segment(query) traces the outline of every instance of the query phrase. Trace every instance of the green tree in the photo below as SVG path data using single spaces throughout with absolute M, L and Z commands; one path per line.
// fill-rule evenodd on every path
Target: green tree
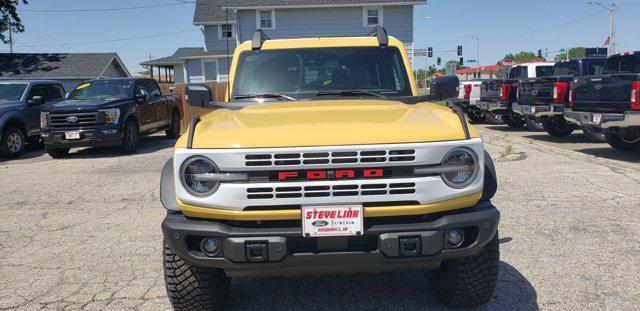
M 569 59 L 572 59 L 585 57 L 585 48 L 583 47 L 575 47 L 570 49 L 569 50 Z M 567 60 L 565 59 L 567 59 L 566 55 L 567 56 L 566 52 L 562 53 L 555 56 L 555 61 Z
M 525 61 L 529 61 L 537 58 L 537 55 L 533 52 L 522 51 L 515 54 L 511 53 L 507 54 L 504 58 L 505 59 L 513 59 L 519 62 Z
M 4 44 L 9 43 L 9 38 L 8 34 L 4 34 L 9 30 L 10 26 L 14 32 L 24 32 L 24 27 L 22 24 L 17 12 L 16 6 L 22 3 L 27 6 L 29 0 L 0 0 L 0 13 L 1 17 L 0 22 L 0 39 Z

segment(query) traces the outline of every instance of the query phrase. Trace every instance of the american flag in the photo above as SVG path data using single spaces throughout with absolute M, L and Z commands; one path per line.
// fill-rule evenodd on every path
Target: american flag
M 610 37 L 606 37 L 608 38 L 598 47 L 603 48 L 607 46 L 610 45 L 611 42 L 611 38 Z

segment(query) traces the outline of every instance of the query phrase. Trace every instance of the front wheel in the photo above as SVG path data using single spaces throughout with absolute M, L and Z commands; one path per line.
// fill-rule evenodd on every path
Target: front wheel
M 2 131 L 2 137 L 0 137 L 0 155 L 10 159 L 15 158 L 22 154 L 24 150 L 27 141 L 26 135 L 22 129 L 18 127 L 10 127 Z
M 504 123 L 513 128 L 522 128 L 526 123 L 526 119 L 522 118 L 524 117 L 509 115 L 503 115 L 502 120 L 503 118 Z
M 440 268 L 436 270 L 429 271 L 428 278 L 437 298 L 445 304 L 451 306 L 467 308 L 479 306 L 488 302 L 491 298 L 494 292 L 497 281 L 499 269 L 499 250 L 498 233 L 496 233 L 492 240 L 477 254 L 466 258 L 443 261 Z
M 65 157 L 69 154 L 70 150 L 69 148 L 59 148 L 45 147 L 46 152 L 53 158 L 57 159 Z
M 472 123 L 477 124 L 484 123 L 486 120 L 485 114 L 481 111 L 474 109 L 470 109 L 467 114 L 467 115 Z
M 625 151 L 634 151 L 640 149 L 640 135 L 635 135 L 631 133 L 617 132 L 611 132 L 607 131 L 605 134 L 605 141 L 610 144 L 614 148 L 618 150 Z
M 164 262 L 164 275 L 167 293 L 170 301 L 174 309 L 178 311 L 183 310 L 224 310 L 230 295 L 230 280 L 221 269 L 207 268 L 191 265 L 185 261 L 178 255 L 165 243 L 163 256 Z
M 120 147 L 120 151 L 124 154 L 131 154 L 136 152 L 138 147 L 140 137 L 138 125 L 134 120 L 128 120 L 125 124 L 124 128 L 123 141 Z
M 557 137 L 564 137 L 570 135 L 574 131 L 576 127 L 572 124 L 568 123 L 563 117 L 553 117 L 543 121 L 543 126 L 546 132 L 551 135 Z
M 174 111 L 172 115 L 170 126 L 165 132 L 167 138 L 171 139 L 175 139 L 179 137 L 180 135 L 181 130 L 180 123 L 180 116 L 178 112 Z

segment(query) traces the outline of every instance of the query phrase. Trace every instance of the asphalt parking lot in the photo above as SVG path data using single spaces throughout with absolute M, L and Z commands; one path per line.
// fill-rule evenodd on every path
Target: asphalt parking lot
M 76 149 L 68 159 L 54 161 L 41 150 L 30 150 L 22 159 L 0 162 L 0 262 L 0 310 L 66 309 L 157 310 L 170 308 L 165 292 L 161 264 L 162 236 L 159 226 L 165 213 L 159 202 L 159 181 L 161 168 L 171 154 L 173 142 L 159 135 L 143 140 L 140 152 L 132 156 L 122 156 L 113 149 Z M 501 210 L 501 268 L 497 290 L 491 302 L 481 309 L 500 310 L 571 309 L 576 310 L 640 310 L 640 153 L 625 154 L 612 150 L 605 144 L 591 144 L 577 134 L 558 142 L 541 132 L 515 131 L 503 126 L 481 125 L 481 129 L 489 151 L 496 162 L 500 185 L 494 202 Z M 347 310 L 429 310 L 446 308 L 438 303 L 421 272 L 391 274 L 286 278 L 255 278 L 233 280 L 231 310 L 282 310 L 286 309 Z

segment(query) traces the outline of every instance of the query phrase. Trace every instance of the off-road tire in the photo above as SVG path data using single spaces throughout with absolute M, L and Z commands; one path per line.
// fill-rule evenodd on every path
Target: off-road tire
M 605 139 L 608 144 L 612 147 L 618 150 L 623 151 L 635 151 L 640 149 L 640 136 L 636 137 L 624 137 L 618 132 L 612 132 L 608 131 L 604 133 Z
M 519 117 L 515 117 L 508 115 L 503 115 L 502 118 L 505 124 L 506 124 L 510 127 L 515 128 L 521 128 L 525 126 L 526 122 L 527 121 L 523 118 Z
M 180 117 L 179 113 L 177 111 L 173 111 L 171 118 L 171 122 L 168 129 L 165 132 L 167 138 L 171 139 L 175 139 L 179 137 L 181 132 Z
M 178 311 L 185 310 L 200 310 L 205 311 L 220 310 L 224 310 L 230 294 L 230 280 L 221 269 L 207 268 L 191 265 L 184 261 L 180 256 L 173 252 L 168 245 L 164 242 L 164 274 L 167 292 L 170 301 L 174 309 Z
M 437 298 L 443 303 L 450 306 L 467 308 L 479 306 L 488 302 L 491 298 L 494 292 L 497 281 L 499 269 L 499 251 L 498 232 L 493 239 L 476 255 L 460 259 L 443 261 L 441 267 L 428 273 L 428 278 Z
M 469 110 L 467 114 L 468 117 L 472 124 L 480 124 L 485 122 L 486 120 L 485 114 L 478 110 Z
M 140 138 L 139 128 L 137 122 L 134 120 L 127 120 L 123 128 L 123 140 L 119 148 L 122 154 L 132 154 L 136 152 L 139 144 Z
M 505 123 L 504 122 L 503 118 L 501 115 L 497 115 L 493 113 L 489 112 L 485 112 L 485 122 L 488 124 L 496 125 Z
M 15 158 L 19 156 L 24 152 L 25 146 L 27 142 L 27 137 L 23 129 L 15 126 L 12 126 L 7 128 L 2 131 L 2 137 L 0 137 L 0 156 L 11 159 Z
M 67 156 L 69 154 L 70 150 L 69 148 L 57 148 L 45 147 L 46 152 L 53 158 L 60 159 L 58 158 L 63 158 Z
M 590 141 L 596 143 L 605 143 L 606 141 L 604 135 L 605 134 L 601 131 L 597 131 L 592 128 L 588 127 L 583 127 L 582 130 L 585 137 Z
M 543 127 L 546 132 L 551 135 L 557 137 L 565 137 L 571 135 L 576 128 L 576 126 L 567 122 L 563 117 L 552 117 L 554 118 L 549 118 L 543 121 Z

